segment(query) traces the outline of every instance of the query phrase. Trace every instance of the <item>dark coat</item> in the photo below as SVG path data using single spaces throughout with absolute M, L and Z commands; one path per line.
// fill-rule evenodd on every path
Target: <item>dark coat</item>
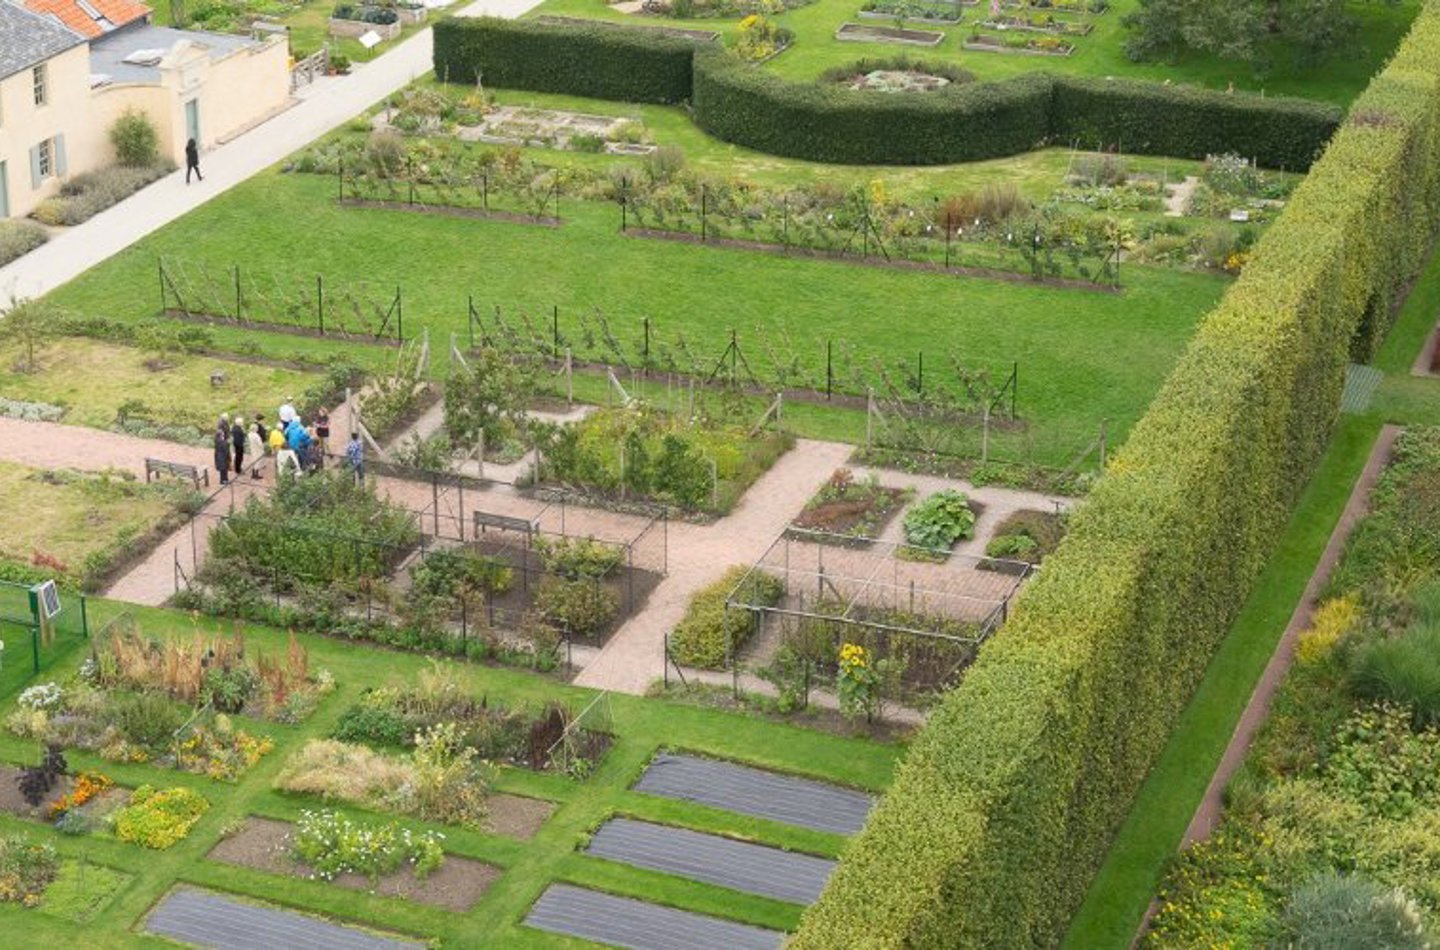
M 245 449 L 247 434 L 244 428 L 238 424 L 233 424 L 231 428 L 231 438 L 234 448 L 236 455 L 243 455 Z
M 222 469 L 228 466 L 231 456 L 231 437 L 229 431 L 223 428 L 217 428 L 214 435 L 214 459 L 216 467 Z
M 199 156 L 198 147 L 194 140 L 190 140 L 187 144 L 185 151 L 186 159 L 188 165 L 198 167 Z

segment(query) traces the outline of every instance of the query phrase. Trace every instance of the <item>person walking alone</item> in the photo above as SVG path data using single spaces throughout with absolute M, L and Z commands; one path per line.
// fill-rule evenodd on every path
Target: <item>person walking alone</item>
M 219 421 L 213 437 L 214 455 L 213 461 L 221 485 L 228 485 L 231 456 L 232 438 L 227 418 L 223 415 Z
M 357 432 L 352 432 L 346 448 L 346 458 L 357 485 L 364 485 L 364 447 Z
M 190 184 L 190 178 L 192 171 L 199 181 L 203 182 L 203 177 L 200 172 L 198 146 L 194 138 L 190 138 L 185 146 L 186 164 L 186 184 Z
M 236 415 L 231 431 L 233 454 L 234 472 L 236 476 L 242 475 L 244 471 L 243 463 L 247 448 L 247 436 L 243 417 Z

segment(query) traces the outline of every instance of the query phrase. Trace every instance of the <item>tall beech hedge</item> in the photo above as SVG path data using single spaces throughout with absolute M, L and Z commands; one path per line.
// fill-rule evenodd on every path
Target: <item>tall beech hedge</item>
M 487 86 L 579 95 L 601 99 L 654 103 L 676 103 L 691 98 L 692 55 L 696 42 L 655 31 L 612 26 L 597 22 L 592 25 L 558 25 L 484 17 L 442 20 L 433 27 L 433 64 L 436 77 L 448 82 L 474 84 L 478 75 Z
M 1263 166 L 1306 169 L 1338 125 L 1341 110 L 1329 104 L 1127 80 L 1088 79 L 1032 73 L 996 82 L 954 84 L 922 95 L 850 90 L 833 84 L 795 83 L 742 62 L 721 48 L 646 30 L 607 25 L 562 25 L 481 18 L 445 20 L 435 26 L 435 75 L 455 82 L 472 83 L 478 71 L 488 85 L 643 102 L 690 102 L 695 122 L 718 139 L 778 155 L 840 164 L 939 164 L 1011 156 L 1050 142 L 1194 158 L 1229 150 L 1258 159 Z
M 793 947 L 1043 946 L 1058 943 L 1144 779 L 1263 567 L 1332 431 L 1349 350 L 1368 354 L 1385 331 L 1406 280 L 1419 269 L 1440 218 L 1440 0 L 1429 0 L 1391 63 L 1372 82 L 1215 311 L 1206 317 L 1179 363 L 1071 525 L 1067 538 L 1019 599 L 1015 613 L 917 737 L 892 787 L 844 855 L 821 900 L 806 912 Z

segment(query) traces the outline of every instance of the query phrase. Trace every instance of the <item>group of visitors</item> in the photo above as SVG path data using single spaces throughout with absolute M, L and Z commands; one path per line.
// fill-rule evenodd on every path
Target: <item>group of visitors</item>
M 313 423 L 307 426 L 294 408 L 292 399 L 278 409 L 276 426 L 268 427 L 262 414 L 257 414 L 248 426 L 244 417 L 238 415 L 232 420 L 228 413 L 220 415 L 213 437 L 215 466 L 221 484 L 228 484 L 231 473 L 238 478 L 248 471 L 253 480 L 261 479 L 266 456 L 274 456 L 276 478 L 294 477 L 323 470 L 329 444 L 330 422 L 327 410 L 319 409 Z M 352 433 L 346 452 L 346 463 L 358 483 L 364 480 L 364 450 L 357 433 Z

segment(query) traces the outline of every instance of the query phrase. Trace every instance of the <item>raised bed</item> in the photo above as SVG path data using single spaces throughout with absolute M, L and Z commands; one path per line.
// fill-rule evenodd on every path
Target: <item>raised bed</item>
M 984 28 L 1003 31 L 1028 32 L 1060 36 L 1086 36 L 1095 29 L 1092 23 L 1078 23 L 1067 21 L 1054 20 L 1049 24 L 1036 24 L 1019 17 L 1002 17 L 983 20 L 977 25 Z
M 342 19 L 331 17 L 328 22 L 330 35 L 335 37 L 357 39 L 369 32 L 374 31 L 383 42 L 393 40 L 401 36 L 402 28 L 400 20 L 389 24 L 379 24 L 356 20 Z
M 1038 56 L 1067 57 L 1074 52 L 1074 45 L 1066 43 L 1055 49 L 1048 49 L 1029 46 L 1009 46 L 1001 38 L 982 35 L 972 36 L 962 45 L 967 50 Z
M 807 539 L 829 544 L 858 547 L 867 546 L 882 534 L 887 526 L 899 512 L 912 493 L 902 489 L 886 487 L 873 482 L 853 480 L 848 470 L 842 469 L 834 474 L 794 520 L 793 527 L 805 529 Z M 808 532 L 822 532 L 818 537 Z
M 398 23 L 401 27 L 408 25 L 417 25 L 425 21 L 427 17 L 427 8 L 423 6 L 411 7 L 400 6 L 395 8 L 398 18 Z
M 501 872 L 491 865 L 447 853 L 441 867 L 422 880 L 417 877 L 408 863 L 373 882 L 360 874 L 348 873 L 337 875 L 329 883 L 341 888 L 422 903 L 457 912 L 467 911 L 476 904 Z M 246 819 L 238 831 L 219 842 L 208 854 L 210 860 L 276 874 L 308 879 L 315 878 L 312 869 L 291 854 L 293 826 L 288 822 L 253 817 Z
M 877 21 L 895 21 L 903 19 L 907 22 L 952 25 L 959 23 L 963 18 L 963 13 L 957 11 L 953 16 L 929 16 L 921 15 L 901 17 L 897 14 L 874 11 L 860 10 L 857 14 L 858 19 Z
M 929 47 L 935 47 L 946 38 L 944 32 L 917 30 L 876 26 L 850 22 L 846 22 L 837 29 L 835 36 L 837 40 L 847 42 L 886 42 Z

